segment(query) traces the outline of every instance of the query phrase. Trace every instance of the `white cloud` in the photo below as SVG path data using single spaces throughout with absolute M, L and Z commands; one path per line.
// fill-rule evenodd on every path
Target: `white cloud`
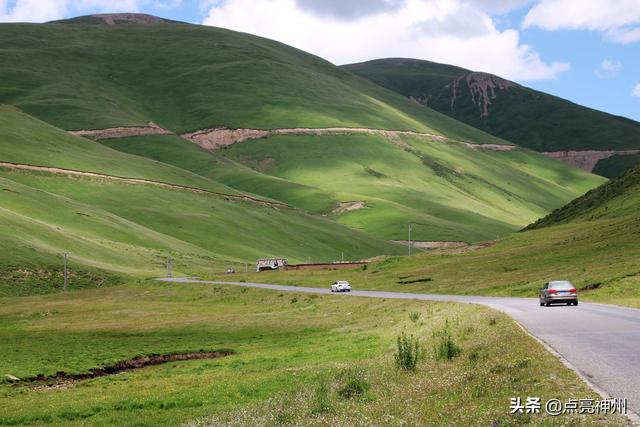
M 407 0 L 394 9 L 358 17 L 350 21 L 308 11 L 300 8 L 295 0 L 227 0 L 212 4 L 208 14 L 203 23 L 258 35 L 277 40 L 315 54 L 338 64 L 357 62 L 386 57 L 410 57 L 454 64 L 476 70 L 486 71 L 517 80 L 536 80 L 553 78 L 560 72 L 568 70 L 569 64 L 562 62 L 545 63 L 531 46 L 520 43 L 518 30 L 511 29 L 502 31 L 497 29 L 492 19 L 483 8 L 497 7 L 498 2 L 491 0 Z M 522 6 L 527 0 L 510 0 L 510 7 Z
M 599 67 L 596 71 L 596 75 L 600 78 L 613 78 L 622 69 L 622 65 L 620 62 L 608 59 L 604 59 L 600 64 Z
M 638 83 L 633 87 L 632 94 L 635 97 L 640 97 L 640 83 Z
M 515 9 L 517 9 L 527 5 L 533 2 L 535 0 L 470 0 L 467 2 L 476 6 L 482 10 L 489 13 L 506 13 Z
M 524 28 L 537 27 L 550 31 L 567 29 L 572 30 L 588 30 L 602 32 L 608 40 L 620 43 L 631 43 L 640 41 L 640 1 L 636 0 L 541 0 L 532 7 L 525 17 L 522 24 Z
M 607 31 L 606 36 L 609 40 L 622 44 L 627 44 L 634 43 L 640 41 L 640 25 L 639 27 L 631 28 L 626 27 L 624 28 L 617 28 Z

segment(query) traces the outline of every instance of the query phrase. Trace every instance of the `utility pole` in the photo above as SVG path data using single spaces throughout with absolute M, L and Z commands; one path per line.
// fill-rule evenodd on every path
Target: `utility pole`
M 66 253 L 63 253 L 64 266 L 63 270 L 64 284 L 64 292 L 67 292 L 68 280 L 68 270 L 67 261 L 68 253 L 64 252 Z
M 410 222 L 408 225 L 408 255 L 411 256 L 411 245 L 412 247 L 411 237 L 412 225 Z
M 173 264 L 171 256 L 169 255 L 167 258 L 166 266 L 167 272 L 167 278 L 172 278 L 172 264 Z

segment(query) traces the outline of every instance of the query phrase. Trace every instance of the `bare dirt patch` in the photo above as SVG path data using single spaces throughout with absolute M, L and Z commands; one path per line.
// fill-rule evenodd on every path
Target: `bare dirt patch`
M 465 142 L 462 143 L 470 148 L 475 149 L 481 150 L 498 151 L 512 151 L 518 148 L 518 147 L 514 145 L 490 144 L 476 144 Z
M 135 178 L 123 177 L 93 172 L 83 171 L 46 166 L 13 163 L 11 162 L 0 162 L 0 167 L 22 170 L 38 171 L 47 173 L 94 178 L 98 178 L 123 182 L 140 185 L 152 185 L 170 189 L 219 196 L 229 200 L 237 200 L 260 204 L 266 206 L 287 208 L 290 206 L 283 203 L 264 200 L 247 195 L 230 194 L 211 191 L 198 188 L 139 178 Z
M 118 127 L 93 130 L 82 130 L 70 131 L 70 133 L 74 135 L 88 138 L 93 140 L 112 139 L 141 136 L 154 135 L 168 135 L 173 134 L 172 132 L 163 128 L 152 122 L 149 122 L 146 126 L 132 127 Z
M 229 356 L 235 353 L 233 350 L 218 350 L 216 351 L 202 351 L 182 353 L 166 354 L 155 354 L 136 357 L 132 359 L 115 363 L 115 364 L 104 367 L 90 369 L 89 372 L 76 374 L 68 374 L 63 371 L 57 372 L 55 376 L 46 376 L 42 374 L 13 382 L 16 384 L 28 383 L 32 385 L 58 388 L 66 386 L 74 382 L 117 374 L 124 372 L 176 361 L 212 359 Z
M 204 149 L 209 150 L 215 150 L 221 148 L 250 139 L 258 139 L 272 135 L 272 131 L 253 129 L 239 129 L 217 128 L 205 129 L 191 133 L 182 134 L 182 137 L 197 144 Z
M 566 151 L 544 152 L 543 154 L 580 168 L 588 172 L 592 172 L 596 165 L 599 161 L 616 155 L 633 155 L 640 154 L 640 150 L 605 150 L 601 151 L 591 150 L 574 151 L 570 150 Z
M 465 242 L 453 241 L 415 241 L 411 240 L 411 246 L 415 248 L 426 249 L 431 249 L 454 248 L 467 247 L 471 245 Z M 409 241 L 405 240 L 394 240 L 395 243 L 399 243 L 408 246 Z
M 351 201 L 349 202 L 340 202 L 338 206 L 334 209 L 332 211 L 333 214 L 337 215 L 348 212 L 357 210 L 362 209 L 366 207 L 366 202 L 362 201 Z

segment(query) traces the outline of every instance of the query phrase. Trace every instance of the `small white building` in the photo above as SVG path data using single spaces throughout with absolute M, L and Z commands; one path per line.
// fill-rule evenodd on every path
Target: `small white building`
M 286 268 L 288 265 L 288 260 L 284 258 L 268 258 L 264 259 L 258 259 L 256 262 L 256 271 L 275 270 L 282 268 Z

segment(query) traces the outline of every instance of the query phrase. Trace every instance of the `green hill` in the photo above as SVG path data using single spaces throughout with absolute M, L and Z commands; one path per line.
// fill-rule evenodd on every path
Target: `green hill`
M 491 74 L 475 72 L 460 67 L 413 59 L 382 59 L 357 64 L 347 65 L 342 68 L 350 71 L 451 117 L 496 136 L 537 151 L 588 150 L 613 150 L 640 149 L 640 123 L 624 118 L 584 107 L 554 96 L 525 87 Z
M 635 167 L 640 166 L 640 155 L 615 155 L 599 161 L 593 170 L 593 173 L 610 178 L 616 177 L 622 174 L 626 171 Z
M 160 274 L 167 252 L 176 258 L 176 271 L 186 274 L 222 270 L 224 265 L 247 262 L 262 256 L 285 256 L 295 261 L 331 261 L 342 255 L 350 259 L 402 253 L 403 248 L 388 241 L 405 239 L 408 222 L 415 223 L 414 240 L 482 241 L 513 232 L 603 182 L 600 178 L 524 149 L 514 149 L 505 141 L 418 104 L 314 56 L 273 41 L 241 33 L 133 14 L 93 16 L 46 24 L 0 24 L 0 50 L 5 66 L 0 68 L 0 101 L 13 106 L 0 107 L 0 162 L 23 164 L 22 170 L 4 166 L 0 173 L 8 188 L 1 195 L 12 209 L 3 213 L 16 225 L 5 228 L 4 244 L 23 248 L 1 260 L 9 277 L 21 268 L 23 260 L 35 259 L 24 271 L 38 271 L 37 264 L 52 269 L 59 264 L 59 253 L 70 249 L 78 266 L 93 274 Z M 205 151 L 179 134 L 213 127 L 271 129 L 296 127 L 385 129 L 389 132 L 275 135 L 234 144 L 223 150 Z M 63 131 L 146 125 L 153 121 L 169 134 L 104 139 L 97 142 L 73 136 Z M 38 194 L 53 208 L 43 211 Z
M 279 200 L 313 213 L 327 215 L 342 223 L 388 240 L 403 240 L 407 238 L 408 222 L 419 224 L 414 229 L 413 239 L 432 241 L 464 241 L 473 242 L 493 239 L 515 231 L 602 182 L 602 179 L 527 150 L 499 151 L 474 149 L 460 143 L 435 141 L 428 137 L 399 136 L 392 141 L 382 136 L 353 134 L 327 136 L 280 135 L 239 143 L 221 151 L 208 152 L 176 136 L 152 136 L 102 141 L 110 147 L 172 164 L 216 180 L 236 189 Z M 352 208 L 340 208 L 341 203 Z
M 613 219 L 637 214 L 640 203 L 640 168 L 634 168 L 622 175 L 591 191 L 567 204 L 527 227 L 528 231 L 565 223 L 599 219 Z
M 341 252 L 353 259 L 403 252 L 401 247 L 294 208 L 241 199 L 244 194 L 197 174 L 169 165 L 110 149 L 98 143 L 73 136 L 9 107 L 0 107 L 0 147 L 2 154 L 0 169 L 0 274 L 0 296 L 51 291 L 61 286 L 61 253 L 71 252 L 74 288 L 117 283 L 123 275 L 146 276 L 163 274 L 167 255 L 173 256 L 176 274 L 195 274 L 225 270 L 227 266 L 240 267 L 262 256 L 286 256 L 294 263 L 308 260 L 331 261 L 339 258 Z M 5 166 L 7 162 L 22 165 L 50 166 L 57 169 L 24 170 Z M 68 175 L 77 171 L 91 171 L 93 175 Z M 150 180 L 139 182 L 123 179 L 133 178 Z
M 401 129 L 445 133 L 452 138 L 471 139 L 478 143 L 505 143 L 496 138 L 450 119 L 446 116 L 419 106 L 394 93 L 344 71 L 320 58 L 271 40 L 218 28 L 169 22 L 146 24 L 124 24 L 108 25 L 90 18 L 39 25 L 0 24 L 0 50 L 5 65 L 0 69 L 0 103 L 16 105 L 25 112 L 66 130 L 92 129 L 146 124 L 149 120 L 177 133 L 219 126 L 234 128 L 326 127 L 331 126 Z

